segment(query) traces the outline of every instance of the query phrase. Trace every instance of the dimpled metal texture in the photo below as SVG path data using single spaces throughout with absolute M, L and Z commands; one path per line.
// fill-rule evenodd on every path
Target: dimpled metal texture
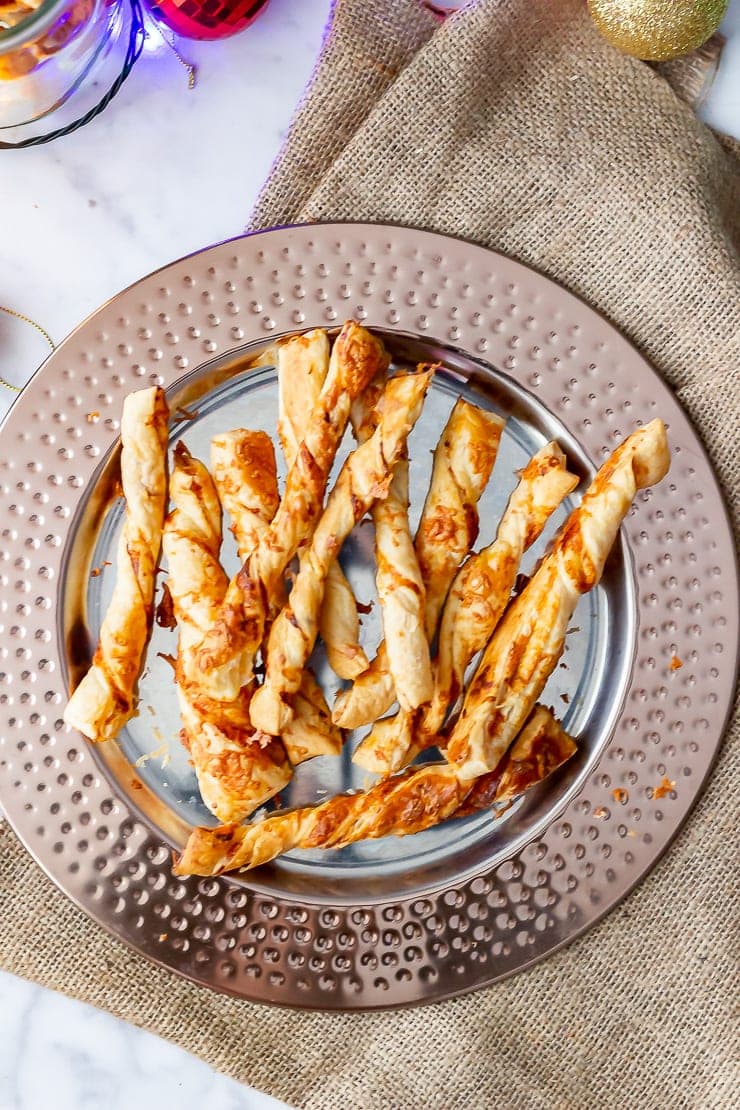
M 275 230 L 219 245 L 176 263 L 137 283 L 91 317 L 52 354 L 16 403 L 3 426 L 0 450 L 0 803 L 27 848 L 62 889 L 101 924 L 144 955 L 202 984 L 258 1001 L 334 1009 L 398 1006 L 438 999 L 474 989 L 531 964 L 579 934 L 622 898 L 658 858 L 686 816 L 712 763 L 730 704 L 736 659 L 738 605 L 732 542 L 720 496 L 701 445 L 671 394 L 636 351 L 591 309 L 541 276 L 506 258 L 457 240 L 397 227 L 328 224 Z M 336 326 L 349 316 L 380 328 L 455 347 L 509 374 L 563 422 L 594 464 L 639 424 L 659 414 L 668 424 L 674 462 L 666 481 L 639 495 L 624 528 L 637 610 L 634 658 L 616 728 L 574 792 L 511 857 L 421 893 L 373 904 L 317 904 L 250 889 L 249 878 L 177 879 L 171 874 L 171 846 L 138 809 L 133 795 L 82 738 L 62 724 L 68 671 L 59 608 L 63 562 L 84 490 L 118 436 L 122 400 L 128 391 L 154 383 L 171 386 L 205 360 L 309 326 Z

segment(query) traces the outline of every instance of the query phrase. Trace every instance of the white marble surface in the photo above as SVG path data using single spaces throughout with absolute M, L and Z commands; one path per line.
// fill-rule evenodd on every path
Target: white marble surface
M 272 0 L 265 14 L 245 33 L 219 45 L 181 43 L 182 52 L 199 65 L 197 89 L 188 92 L 185 71 L 156 35 L 117 100 L 96 123 L 55 145 L 0 155 L 0 303 L 34 317 L 58 340 L 98 305 L 135 279 L 175 258 L 243 230 L 259 188 L 277 150 L 317 53 L 331 0 Z M 181 1110 L 265 1110 L 280 1104 L 227 1080 L 171 1045 L 102 1013 L 0 973 L 0 1110 L 67 1110 L 177 1107 Z M 711 123 L 740 138 L 740 0 L 731 0 L 724 27 L 729 39 L 719 74 L 701 112 Z M 0 374 L 18 384 L 24 382 L 45 354 L 43 341 L 30 329 L 0 314 Z M 12 399 L 0 389 L 0 416 Z

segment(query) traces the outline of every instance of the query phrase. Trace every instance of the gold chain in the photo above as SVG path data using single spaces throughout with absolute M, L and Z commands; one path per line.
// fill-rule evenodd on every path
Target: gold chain
M 169 48 L 183 67 L 186 69 L 188 76 L 188 89 L 192 90 L 196 87 L 197 73 L 197 68 L 195 64 L 186 60 L 179 52 L 174 41 L 167 36 L 161 27 L 157 24 L 157 29 L 165 43 Z
M 38 331 L 49 344 L 53 351 L 56 345 L 47 331 L 35 321 L 24 314 L 10 308 L 0 305 L 0 311 L 30 325 Z M 0 376 L 0 385 L 15 393 L 20 393 L 23 387 L 17 386 L 7 381 L 4 377 Z

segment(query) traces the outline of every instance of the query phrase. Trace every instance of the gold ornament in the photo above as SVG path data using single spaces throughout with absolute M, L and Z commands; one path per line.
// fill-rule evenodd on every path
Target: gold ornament
M 588 0 L 588 6 L 595 24 L 606 39 L 621 51 L 644 60 L 658 61 L 671 59 L 690 52 L 704 43 L 717 29 L 726 10 L 728 0 Z

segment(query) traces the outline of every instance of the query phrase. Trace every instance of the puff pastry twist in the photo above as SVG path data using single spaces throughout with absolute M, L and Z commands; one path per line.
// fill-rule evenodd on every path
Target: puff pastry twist
M 192 457 L 181 441 L 176 448 L 169 492 L 175 507 L 165 521 L 163 545 L 169 568 L 168 584 L 180 633 L 176 674 L 183 729 L 180 737 L 190 753 L 203 801 L 221 821 L 240 821 L 287 784 L 292 774 L 282 743 L 276 739 L 263 746 L 257 741 L 249 717 L 250 687 L 242 689 L 235 700 L 221 701 L 211 698 L 199 683 L 191 661 L 205 629 L 211 624 L 229 584 L 218 558 L 222 539 L 221 507 L 213 480 L 202 462 Z
M 482 410 L 460 398 L 453 409 L 434 452 L 432 473 L 415 540 L 415 550 L 424 587 L 424 626 L 428 643 L 432 640 L 447 591 L 461 561 L 469 551 L 478 534 L 477 504 L 488 482 L 497 454 L 504 423 L 497 415 Z M 366 672 L 358 677 L 351 688 L 339 694 L 332 710 L 334 722 L 345 728 L 352 729 L 375 721 L 392 706 L 396 693 L 385 641 L 381 641 L 377 653 Z
M 286 462 L 290 468 L 298 453 L 308 420 L 318 399 L 329 368 L 330 350 L 329 341 L 325 331 L 318 329 L 299 336 L 293 336 L 279 344 L 275 353 L 278 370 L 279 402 L 278 432 Z M 359 618 L 354 594 L 339 564 L 336 560 L 329 568 L 319 624 L 330 665 L 338 676 L 345 679 L 352 679 L 368 667 L 368 660 L 359 642 Z
M 382 399 L 379 426 L 371 438 L 352 453 L 344 463 L 309 545 L 301 555 L 299 571 L 288 602 L 273 624 L 268 641 L 265 682 L 255 695 L 252 705 L 252 720 L 255 726 L 272 735 L 278 735 L 292 715 L 288 697 L 299 687 L 301 674 L 315 643 L 326 574 L 345 538 L 378 497 L 386 497 L 394 466 L 405 447 L 407 437 L 420 412 L 432 375 L 430 371 L 399 376 L 389 381 Z
M 509 600 L 523 554 L 540 535 L 551 514 L 578 483 L 578 478 L 567 471 L 565 455 L 552 441 L 537 452 L 525 467 L 503 515 L 494 541 L 466 561 L 455 577 L 443 608 L 434 673 L 434 690 L 430 704 L 414 717 L 401 713 L 378 722 L 354 753 L 354 762 L 368 770 L 388 774 L 409 763 L 428 742 L 435 742 L 449 709 L 455 705 L 462 691 L 465 671 L 472 659 L 488 642 Z
M 507 611 L 484 652 L 475 675 L 465 695 L 462 711 L 448 739 L 447 758 L 467 780 L 494 769 L 520 730 L 563 651 L 568 623 L 580 596 L 594 587 L 600 580 L 608 554 L 637 491 L 661 480 L 668 470 L 670 458 L 664 423 L 658 419 L 632 433 L 611 455 L 597 473 L 578 508 L 573 511 L 533 577 Z
M 126 505 L 124 524 L 117 552 L 115 586 L 100 632 L 100 638 L 90 668 L 72 695 L 64 712 L 64 721 L 94 742 L 115 737 L 123 725 L 136 711 L 135 693 L 145 647 L 151 630 L 156 572 L 166 505 L 167 483 L 166 451 L 169 414 L 163 389 L 154 387 L 129 394 L 124 401 L 121 423 L 121 482 Z
M 319 805 L 271 814 L 257 824 L 193 829 L 184 853 L 173 869 L 178 874 L 215 875 L 228 871 L 257 867 L 294 848 L 338 848 L 362 840 L 390 835 L 403 836 L 421 831 L 454 816 L 462 816 L 501 802 L 541 781 L 572 755 L 576 746 L 546 708 L 538 706 L 513 751 L 511 761 L 476 783 L 463 781 L 449 764 L 436 764 L 405 771 L 386 779 L 362 793 L 336 796 Z

